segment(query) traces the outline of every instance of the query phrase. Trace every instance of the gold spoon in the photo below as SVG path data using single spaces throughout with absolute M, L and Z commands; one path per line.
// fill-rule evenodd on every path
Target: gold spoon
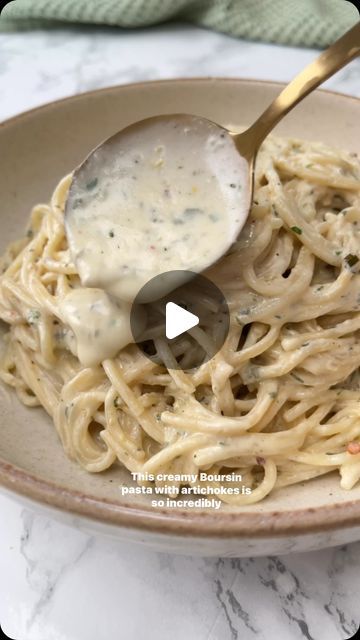
M 328 48 L 317 58 L 303 69 L 283 90 L 252 125 L 240 135 L 229 131 L 240 154 L 248 160 L 250 167 L 251 185 L 253 185 L 254 164 L 259 147 L 265 138 L 287 113 L 315 89 L 353 59 L 360 55 L 360 21 Z
M 66 204 L 65 217 L 66 230 L 72 257 L 76 265 L 83 285 L 102 288 L 117 298 L 131 301 L 144 284 L 159 274 L 174 270 L 178 273 L 201 272 L 219 259 L 235 241 L 247 218 L 252 199 L 255 160 L 259 148 L 265 137 L 288 112 L 312 91 L 360 53 L 360 21 L 293 79 L 257 120 L 243 133 L 235 133 L 205 118 L 186 114 L 162 115 L 136 122 L 100 144 L 75 171 Z M 187 238 L 183 245 L 179 245 L 179 237 Z M 183 282 L 175 280 L 173 288 Z M 195 180 L 201 185 L 191 187 Z

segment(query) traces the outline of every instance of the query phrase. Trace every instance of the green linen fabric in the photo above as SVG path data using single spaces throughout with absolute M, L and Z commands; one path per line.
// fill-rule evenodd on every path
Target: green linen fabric
M 339 37 L 359 19 L 359 12 L 351 1 L 345 0 L 15 0 L 6 5 L 1 14 L 0 23 L 0 30 L 12 30 L 64 26 L 64 23 L 108 25 L 124 28 L 134 28 L 147 27 L 171 20 L 183 21 L 224 33 L 234 37 L 298 46 L 325 47 Z

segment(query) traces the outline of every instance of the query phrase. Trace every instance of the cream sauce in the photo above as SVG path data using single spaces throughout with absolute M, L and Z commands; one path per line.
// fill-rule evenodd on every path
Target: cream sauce
M 76 335 L 78 356 L 82 363 L 88 365 L 110 357 L 132 340 L 129 320 L 130 304 L 143 286 L 152 278 L 168 271 L 199 273 L 219 259 L 235 240 L 247 217 L 250 198 L 248 164 L 239 154 L 230 136 L 221 128 L 206 120 L 195 119 L 196 125 L 188 126 L 181 116 L 178 120 L 153 121 L 135 129 L 129 128 L 100 145 L 74 174 L 66 206 L 66 231 L 72 257 L 76 265 L 84 290 L 80 289 L 69 294 L 63 304 L 64 317 Z M 146 302 L 157 299 L 183 283 L 186 278 L 174 281 L 167 289 L 152 290 Z
M 100 287 L 120 299 L 132 301 L 142 286 L 152 278 L 166 271 L 177 270 L 202 271 L 222 256 L 236 238 L 247 217 L 249 205 L 248 163 L 239 154 L 232 140 L 222 128 L 202 119 L 195 129 L 175 121 L 156 121 L 146 127 L 120 134 L 119 142 L 106 142 L 93 153 L 75 176 L 69 195 L 66 212 L 66 226 L 70 249 L 82 282 L 85 286 Z
M 133 341 L 130 325 L 130 316 L 131 304 L 120 301 L 114 301 L 103 290 L 80 287 L 72 291 L 61 300 L 59 312 L 64 323 L 70 327 L 77 341 L 67 341 L 71 349 L 84 366 L 93 366 L 105 359 L 114 357 L 118 351 Z

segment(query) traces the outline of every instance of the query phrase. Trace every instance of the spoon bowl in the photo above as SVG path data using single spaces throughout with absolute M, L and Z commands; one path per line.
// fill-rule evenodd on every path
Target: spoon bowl
M 90 287 L 100 287 L 119 299 L 132 301 L 142 287 L 150 280 L 161 273 L 173 271 L 179 274 L 173 288 L 182 284 L 190 272 L 199 273 L 217 261 L 236 240 L 247 218 L 251 196 L 251 167 L 238 151 L 235 138 L 223 127 L 203 117 L 185 114 L 148 118 L 127 127 L 98 146 L 74 172 L 66 204 L 65 219 L 69 245 L 83 285 Z M 166 289 L 154 292 L 154 300 L 168 293 Z M 169 286 L 171 279 L 167 277 L 165 285 Z

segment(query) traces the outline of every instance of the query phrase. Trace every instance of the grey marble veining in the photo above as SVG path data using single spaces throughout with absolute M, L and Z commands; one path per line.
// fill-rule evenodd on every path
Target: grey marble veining
M 0 120 L 39 104 L 76 93 L 115 84 L 170 77 L 209 76 L 249 77 L 286 81 L 314 58 L 315 50 L 294 48 L 240 41 L 220 34 L 188 26 L 165 25 L 151 30 L 127 31 L 84 27 L 77 29 L 42 31 L 8 34 L 0 34 Z M 355 95 L 360 95 L 360 60 L 356 60 L 326 83 L 326 87 Z
M 289 640 L 340 640 L 351 637 L 359 624 L 358 603 L 359 578 L 358 571 L 360 543 L 328 550 L 282 557 L 235 559 L 190 558 L 152 552 L 140 547 L 95 538 L 20 507 L 13 501 L 1 496 L 2 531 L 0 538 L 0 620 L 9 636 L 24 640 L 99 640 L 118 637 L 185 640 L 266 640 L 279 637 Z
M 202 559 L 155 553 L 142 548 L 89 536 L 80 531 L 23 508 L 13 499 L 0 495 L 0 622 L 8 635 L 19 640 L 107 640 L 128 638 L 143 640 L 276 640 L 343 640 L 352 636 L 360 622 L 358 595 L 360 588 L 359 560 L 360 544 L 293 556 L 240 559 Z M 287 81 L 315 56 L 315 51 L 238 41 L 215 33 L 186 26 L 167 25 L 149 31 L 125 32 L 114 29 L 87 28 L 0 35 L 0 120 L 37 105 L 79 92 L 114 84 L 177 76 L 238 76 Z M 358 59 L 326 84 L 335 90 L 360 96 L 360 63 Z

